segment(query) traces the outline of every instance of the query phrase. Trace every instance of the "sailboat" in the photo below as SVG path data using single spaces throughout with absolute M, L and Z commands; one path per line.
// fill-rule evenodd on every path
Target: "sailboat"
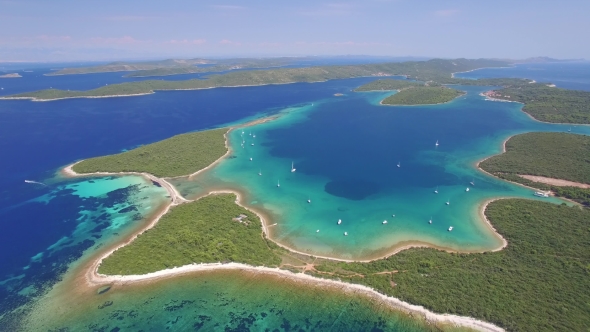
M 432 216 L 429 221 L 429 224 L 432 224 Z
M 342 221 L 340 218 L 337 223 L 339 226 L 342 222 Z
M 249 160 L 252 161 L 253 159 L 251 156 Z
M 437 186 L 434 192 L 436 194 L 440 193 L 438 192 L 438 188 Z
M 398 162 L 397 167 L 400 168 L 401 166 L 401 162 Z
M 571 126 L 568 130 L 568 132 L 571 132 Z
M 468 192 L 470 191 L 470 189 L 468 186 L 465 191 Z
M 475 184 L 474 185 L 474 180 L 473 179 L 470 183 L 473 187 Z
M 450 198 L 446 203 L 446 205 L 450 205 Z
M 448 229 L 449 232 L 453 230 L 453 226 L 450 226 Z
M 316 230 L 316 233 L 319 233 L 320 230 L 318 230 L 320 229 Z
M 251 136 L 254 138 L 256 138 L 256 135 L 254 134 Z
M 261 170 L 259 170 L 258 175 L 261 176 L 262 174 Z
M 311 199 L 308 198 L 307 202 L 310 203 L 311 203 Z
M 344 236 L 347 236 L 349 234 L 346 232 L 344 232 Z
M 438 139 L 435 144 L 435 146 L 439 146 L 439 144 Z
M 383 224 L 387 224 L 388 222 L 389 221 L 385 220 L 381 223 Z
M 277 183 L 277 187 L 280 187 L 280 182 L 278 179 Z
M 294 164 L 292 161 L 292 166 L 291 171 L 292 173 L 296 171 L 295 167 L 294 169 Z

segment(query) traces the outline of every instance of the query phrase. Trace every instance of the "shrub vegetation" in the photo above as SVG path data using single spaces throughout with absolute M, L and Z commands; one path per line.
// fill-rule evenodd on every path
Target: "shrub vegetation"
M 87 159 L 74 165 L 73 170 L 78 173 L 109 172 L 146 172 L 159 177 L 171 177 L 191 174 L 208 166 L 227 152 L 224 135 L 229 129 L 224 128 L 177 135 L 165 140 L 143 146 L 132 150 L 117 154 Z

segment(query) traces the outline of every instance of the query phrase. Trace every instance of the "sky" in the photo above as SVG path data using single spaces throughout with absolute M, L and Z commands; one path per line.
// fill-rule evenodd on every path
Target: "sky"
M 488 1 L 474 0 L 385 0 L 339 1 L 306 0 L 290 1 L 273 0 L 227 1 L 198 0 L 194 1 L 169 0 L 165 1 L 145 0 L 140 1 L 110 0 L 0 0 L 0 62 L 44 62 L 97 61 L 211 57 L 331 55 L 371 55 L 401 57 L 410 56 L 456 58 L 524 58 L 538 56 L 561 58 L 590 58 L 590 0 L 545 1 L 507 0 Z

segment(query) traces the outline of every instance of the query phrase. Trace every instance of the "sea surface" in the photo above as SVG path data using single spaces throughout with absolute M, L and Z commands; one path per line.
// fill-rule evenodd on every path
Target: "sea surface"
M 6 327 L 16 326 L 24 314 L 14 308 L 32 303 L 63 278 L 65 272 L 85 262 L 99 249 L 139 229 L 168 199 L 163 189 L 138 176 L 64 179 L 58 172 L 63 166 L 84 158 L 119 152 L 186 132 L 236 124 L 277 114 L 278 120 L 231 132 L 232 157 L 192 181 L 181 179 L 175 182 L 183 193 L 193 198 L 212 188 L 233 188 L 245 193 L 244 203 L 267 214 L 276 225 L 269 228 L 274 239 L 298 250 L 334 257 L 360 259 L 381 255 L 408 241 L 425 242 L 441 247 L 471 251 L 489 250 L 498 247 L 499 241 L 478 217 L 480 202 L 493 197 L 533 197 L 530 190 L 496 180 L 476 170 L 475 162 L 501 151 L 501 142 L 511 135 L 531 131 L 566 131 L 567 127 L 536 122 L 520 111 L 520 104 L 485 101 L 479 94 L 486 87 L 458 87 L 468 94 L 444 106 L 388 107 L 377 104 L 387 93 L 353 93 L 352 89 L 376 78 L 363 78 L 325 82 L 191 91 L 168 91 L 139 97 L 63 100 L 50 102 L 0 101 L 0 297 L 0 322 Z M 139 318 L 167 303 L 210 299 L 194 307 L 185 303 L 191 312 L 205 312 L 210 326 L 235 328 L 241 317 L 255 316 L 249 328 L 264 326 L 285 330 L 279 318 L 259 320 L 272 306 L 281 307 L 289 326 L 307 326 L 305 320 L 327 322 L 353 301 L 367 327 L 386 320 L 386 330 L 412 330 L 402 315 L 378 310 L 364 300 L 330 294 L 298 298 L 292 288 L 268 281 L 268 295 L 252 298 L 257 288 L 241 288 L 245 281 L 241 275 L 228 274 L 220 284 L 194 277 L 189 288 L 179 279 L 127 293 L 108 292 L 114 305 L 65 319 L 68 325 L 85 327 L 106 322 L 118 310 L 136 310 Z M 563 88 L 590 90 L 590 65 L 585 63 L 520 65 L 505 69 L 486 69 L 458 75 L 468 77 L 523 77 L 552 82 Z M 36 68 L 21 79 L 1 79 L 2 95 L 51 87 L 81 90 L 121 82 L 121 73 L 56 76 L 36 75 L 50 70 Z M 154 314 L 153 326 L 165 326 L 179 315 L 174 310 Z M 218 315 L 219 294 L 240 304 L 233 309 Z M 311 303 L 326 303 L 328 297 L 335 302 L 314 315 L 305 312 Z M 590 135 L 589 126 L 575 126 L 571 132 Z M 198 323 L 188 312 L 176 321 Z M 154 307 L 139 305 L 145 298 L 153 298 Z M 117 326 L 124 330 L 138 330 L 130 324 Z

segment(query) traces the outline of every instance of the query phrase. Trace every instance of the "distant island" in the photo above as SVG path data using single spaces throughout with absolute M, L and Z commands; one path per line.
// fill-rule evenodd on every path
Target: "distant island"
M 465 59 L 448 60 L 434 59 L 435 60 L 341 66 L 326 66 L 238 71 L 210 76 L 206 79 L 198 79 L 178 81 L 150 80 L 110 85 L 87 91 L 70 91 L 51 89 L 19 94 L 3 97 L 3 99 L 30 99 L 38 101 L 43 101 L 70 98 L 89 98 L 127 96 L 149 94 L 159 90 L 191 90 L 220 87 L 256 86 L 272 84 L 283 84 L 301 82 L 320 82 L 335 79 L 342 79 L 362 77 L 394 76 L 405 75 L 413 79 L 423 81 L 434 81 L 439 83 L 452 84 L 470 80 L 451 79 L 452 72 L 465 71 L 486 67 L 505 67 L 507 63 L 494 60 L 479 59 L 475 60 Z
M 511 64 L 503 61 L 482 59 L 456 59 L 452 60 L 434 59 L 433 60 L 341 66 L 325 66 L 236 71 L 208 76 L 206 79 L 196 79 L 175 81 L 157 80 L 149 80 L 109 85 L 86 91 L 71 91 L 51 89 L 23 93 L 0 97 L 0 99 L 30 99 L 34 101 L 47 101 L 70 98 L 97 98 L 131 96 L 150 94 L 156 91 L 177 90 L 192 90 L 222 87 L 257 86 L 273 84 L 284 84 L 302 82 L 313 83 L 336 79 L 343 79 L 363 77 L 404 76 L 409 80 L 405 83 L 379 82 L 364 88 L 360 87 L 357 91 L 384 90 L 402 90 L 410 86 L 419 87 L 426 84 L 430 87 L 439 87 L 443 85 L 495 86 L 502 88 L 484 94 L 490 100 L 516 101 L 525 104 L 523 111 L 540 121 L 555 123 L 571 123 L 590 124 L 590 92 L 560 89 L 549 83 L 537 83 L 528 79 L 508 78 L 479 79 L 475 80 L 454 78 L 452 73 L 468 71 L 486 67 L 503 67 Z M 425 89 L 397 93 L 383 104 L 412 105 L 445 102 L 458 96 L 457 90 L 445 89 Z
M 21 78 L 22 76 L 18 73 L 10 73 L 8 74 L 0 75 L 0 78 Z

